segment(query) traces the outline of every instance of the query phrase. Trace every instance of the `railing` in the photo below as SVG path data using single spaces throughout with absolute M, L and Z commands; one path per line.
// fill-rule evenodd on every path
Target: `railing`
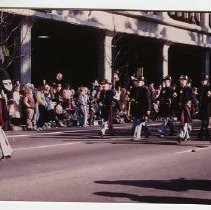
M 152 11 L 145 11 L 146 14 L 151 15 L 159 15 L 160 12 Z
M 201 21 L 201 13 L 197 12 L 168 12 L 168 14 L 172 19 L 183 22 L 191 24 L 194 24 L 199 26 Z
M 181 22 L 181 27 L 183 27 L 188 29 L 195 27 L 196 30 L 197 26 L 200 31 L 202 26 L 204 31 L 205 30 L 211 30 L 211 12 L 210 14 L 206 13 L 207 18 L 206 20 L 204 19 L 205 15 L 205 13 L 195 12 L 189 12 L 173 11 L 169 12 L 153 11 L 123 11 L 119 10 L 121 11 L 106 11 L 109 13 L 119 14 L 135 18 L 145 18 L 156 21 L 165 22 L 165 24 L 170 25 L 175 25 L 179 27 Z M 36 11 L 47 13 L 69 17 L 82 18 L 87 18 L 92 12 L 92 10 L 82 10 L 60 9 L 36 9 Z M 206 29 L 203 26 L 205 26 L 206 24 Z M 164 14 L 166 14 L 165 18 Z

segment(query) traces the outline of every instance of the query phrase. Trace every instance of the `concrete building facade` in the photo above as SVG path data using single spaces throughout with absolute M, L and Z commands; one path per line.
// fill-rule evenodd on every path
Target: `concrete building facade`
M 77 10 L 44 10 L 22 9 L 3 9 L 3 11 L 12 14 L 18 15 L 21 19 L 20 39 L 22 40 L 20 46 L 20 66 L 16 72 L 21 82 L 22 83 L 38 81 L 41 77 L 47 77 L 52 73 L 61 72 L 67 75 L 68 79 L 73 83 L 73 79 L 79 83 L 93 82 L 91 80 L 107 78 L 111 82 L 113 71 L 118 70 L 122 73 L 123 80 L 135 72 L 137 68 L 144 67 L 144 75 L 149 81 L 159 82 L 165 76 L 169 74 L 175 79 L 181 74 L 187 74 L 195 80 L 197 80 L 200 73 L 205 72 L 210 75 L 211 23 L 210 13 L 182 12 L 160 12 L 138 11 L 115 11 Z M 124 84 L 128 84 L 126 80 Z

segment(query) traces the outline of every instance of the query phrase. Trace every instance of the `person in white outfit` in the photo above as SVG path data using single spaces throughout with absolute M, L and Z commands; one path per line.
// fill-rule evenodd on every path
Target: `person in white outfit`
M 12 85 L 12 83 L 9 75 L 6 71 L 1 68 L 1 63 L 2 65 L 1 59 L 0 61 L 0 104 L 0 159 L 12 158 L 11 157 L 12 153 L 12 149 L 7 138 L 3 129 L 2 130 L 2 126 L 4 126 L 5 122 L 7 116 L 5 114 L 10 111 L 11 108 L 13 104 Z

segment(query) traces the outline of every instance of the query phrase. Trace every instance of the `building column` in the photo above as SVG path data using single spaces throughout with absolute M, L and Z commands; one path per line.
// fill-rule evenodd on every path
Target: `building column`
M 113 65 L 112 56 L 112 44 L 113 36 L 111 36 L 103 34 L 102 37 L 100 34 L 99 39 L 99 45 L 98 58 L 99 62 L 98 75 L 98 79 L 102 80 L 103 79 L 107 79 L 110 83 L 112 80 L 112 63 Z
M 209 21 L 210 18 L 209 15 L 211 14 L 207 13 L 201 13 L 201 17 L 200 26 L 204 29 L 208 31 L 209 31 L 210 28 L 209 23 L 210 19 Z
M 170 44 L 167 44 L 165 43 L 162 48 L 162 78 L 163 78 L 169 74 L 168 66 L 169 60 L 169 50 Z
M 32 24 L 32 20 L 29 18 L 24 17 L 22 20 L 20 34 L 20 80 L 21 84 L 24 84 L 28 82 L 31 82 L 31 34 Z
M 112 80 L 112 67 L 113 63 L 112 58 L 112 42 L 113 38 L 112 36 L 108 36 L 106 35 L 104 39 L 104 78 L 107 79 L 110 83 Z
M 210 75 L 210 53 L 211 51 L 207 49 L 205 52 L 204 61 L 204 73 L 206 73 L 209 77 Z

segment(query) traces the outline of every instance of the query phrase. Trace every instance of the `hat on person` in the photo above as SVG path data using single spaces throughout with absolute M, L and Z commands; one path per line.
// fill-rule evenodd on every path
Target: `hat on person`
M 106 84 L 110 84 L 111 86 L 111 83 L 107 80 L 109 79 L 103 79 L 100 83 L 101 85 Z
M 141 76 L 137 78 L 137 81 L 145 81 L 145 78 L 142 76 Z
M 209 78 L 207 74 L 203 73 L 202 73 L 200 77 L 200 80 L 203 81 L 204 80 L 208 80 Z
M 0 70 L 0 79 L 1 81 L 6 80 L 10 80 L 10 77 L 8 73 L 4 70 Z
M 163 81 L 170 80 L 171 81 L 172 80 L 171 76 L 168 75 L 164 77 L 163 80 Z
M 188 76 L 186 75 L 181 75 L 179 78 L 179 80 L 188 80 Z

